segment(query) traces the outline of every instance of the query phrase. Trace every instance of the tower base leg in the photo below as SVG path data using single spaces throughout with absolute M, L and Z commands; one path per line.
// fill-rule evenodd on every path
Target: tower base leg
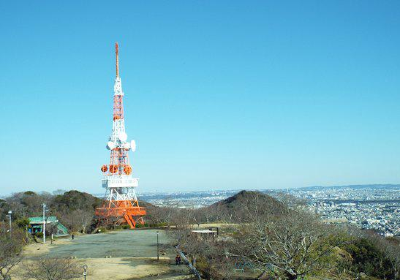
M 120 225 L 123 224 L 128 224 L 132 230 L 133 229 L 136 228 L 137 224 L 143 225 L 144 221 L 143 216 L 147 215 L 144 207 L 100 207 L 102 208 L 97 208 L 95 213 L 96 217 L 100 224 L 107 227 Z

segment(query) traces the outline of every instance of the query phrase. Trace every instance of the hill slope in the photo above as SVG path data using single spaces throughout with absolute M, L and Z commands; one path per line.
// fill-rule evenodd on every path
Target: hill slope
M 230 222 L 245 222 L 262 216 L 275 215 L 280 215 L 287 210 L 285 205 L 269 195 L 256 191 L 246 191 L 244 190 L 224 200 L 215 203 L 209 206 L 199 210 L 208 215 L 207 220 L 214 220 Z

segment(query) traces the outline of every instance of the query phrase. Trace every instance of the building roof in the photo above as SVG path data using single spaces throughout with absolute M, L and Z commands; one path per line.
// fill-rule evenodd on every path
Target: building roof
M 30 224 L 34 224 L 41 223 L 42 225 L 43 221 L 43 217 L 29 217 L 29 220 Z M 55 216 L 50 216 L 46 217 L 46 222 L 49 223 L 57 223 L 58 221 L 57 217 Z

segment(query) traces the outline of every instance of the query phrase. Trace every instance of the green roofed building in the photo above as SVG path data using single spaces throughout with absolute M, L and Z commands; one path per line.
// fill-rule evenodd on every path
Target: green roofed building
M 66 227 L 59 222 L 56 216 L 48 216 L 50 217 L 46 217 L 46 230 L 47 234 L 51 229 L 53 232 L 54 236 L 66 236 L 68 235 L 68 231 Z M 30 217 L 29 220 L 30 225 L 29 232 L 33 234 L 40 232 L 43 232 L 43 217 Z

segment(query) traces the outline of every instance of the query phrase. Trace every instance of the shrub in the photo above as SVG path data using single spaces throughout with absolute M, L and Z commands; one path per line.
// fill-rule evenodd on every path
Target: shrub
M 15 223 L 16 223 L 16 225 L 20 228 L 25 228 L 28 224 L 29 226 L 29 219 L 25 217 L 23 218 L 17 219 Z
M 391 266 L 390 260 L 384 253 L 377 245 L 377 244 L 365 238 L 361 238 L 354 241 L 353 243 L 346 246 L 344 248 L 351 256 L 353 260 L 350 269 L 355 272 L 359 273 L 363 272 L 371 276 L 378 277 L 382 279 L 394 279 L 394 272 Z

